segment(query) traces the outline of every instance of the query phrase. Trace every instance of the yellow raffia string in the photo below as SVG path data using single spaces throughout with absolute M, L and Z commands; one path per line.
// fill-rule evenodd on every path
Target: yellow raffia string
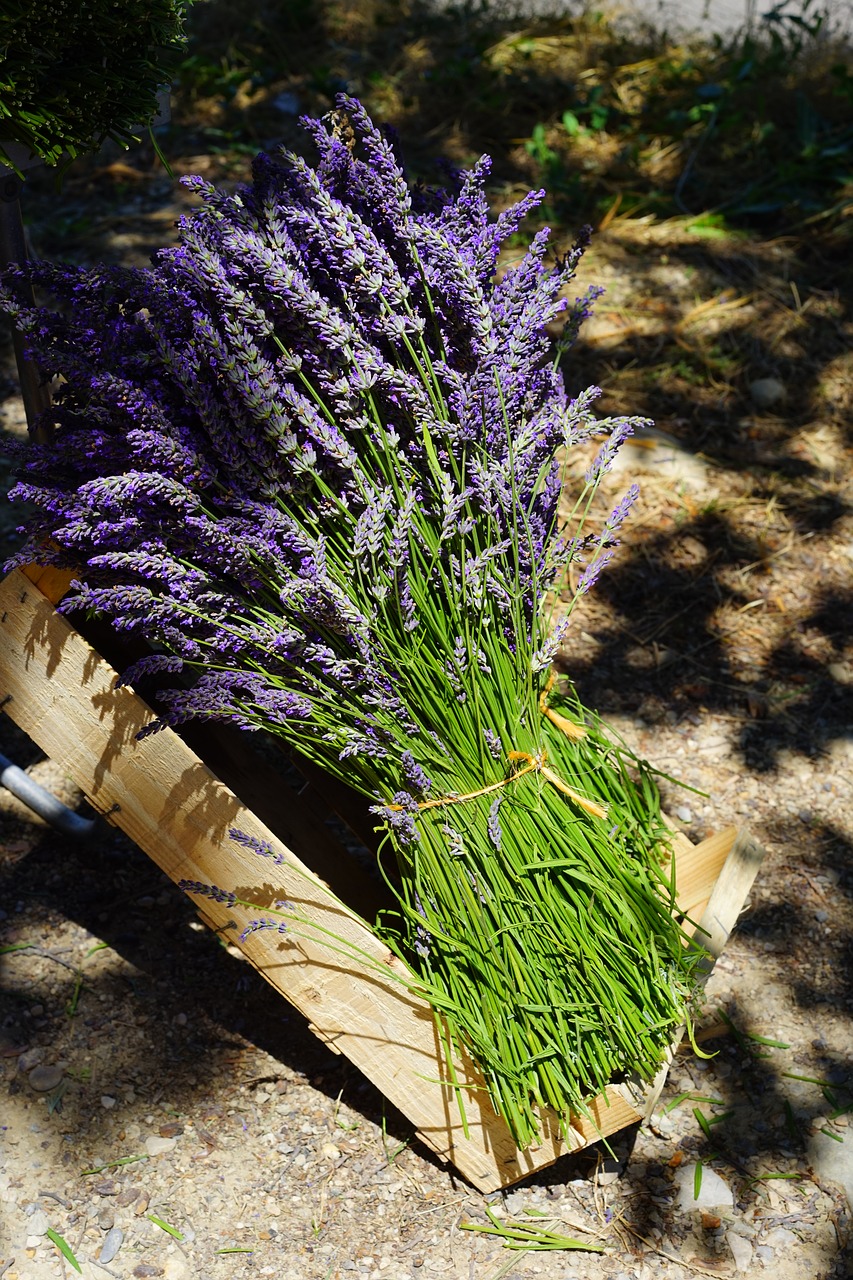
M 587 731 L 585 727 L 577 724 L 551 708 L 547 704 L 547 696 L 555 681 L 555 672 L 552 671 L 539 699 L 539 711 L 565 733 L 567 737 L 575 741 L 581 740 L 587 736 Z
M 543 777 L 580 807 L 594 817 L 603 818 L 607 817 L 607 808 L 583 796 L 567 785 L 547 764 L 547 755 L 544 749 L 536 756 L 526 752 L 509 751 L 508 758 L 512 763 L 520 762 L 523 766 L 515 770 L 509 777 L 483 788 L 460 795 L 449 796 L 418 803 L 417 807 L 420 811 L 457 804 L 495 792 L 509 785 L 529 772 L 540 772 Z M 403 810 L 403 805 L 387 805 L 388 811 L 399 812 Z

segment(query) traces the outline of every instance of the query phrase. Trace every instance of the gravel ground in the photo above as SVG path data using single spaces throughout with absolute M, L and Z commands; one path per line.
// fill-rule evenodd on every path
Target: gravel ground
M 850 822 L 849 750 L 796 772 L 771 790 L 736 767 L 727 747 L 731 725 L 712 716 L 700 726 L 619 724 L 638 744 L 713 793 L 709 805 L 690 800 L 692 827 L 704 826 L 706 809 L 749 824 L 767 843 L 768 859 L 745 915 L 709 982 L 702 1042 L 711 1059 L 680 1052 L 650 1128 L 620 1136 L 611 1154 L 597 1150 L 560 1162 L 504 1196 L 481 1197 L 435 1162 L 405 1123 L 345 1061 L 329 1053 L 252 969 L 199 925 L 181 895 L 139 851 L 109 829 L 88 845 L 70 844 L 34 821 L 11 797 L 3 797 L 1 946 L 2 979 L 0 1185 L 4 1235 L 0 1251 L 5 1280 L 39 1280 L 64 1274 L 49 1228 L 68 1242 L 88 1277 L 274 1277 L 291 1280 L 355 1276 L 386 1280 L 421 1277 L 575 1276 L 580 1280 L 773 1273 L 780 1280 L 846 1275 L 851 1258 L 847 1193 L 853 1195 L 853 1141 L 845 1141 L 853 1088 L 849 1059 L 851 992 L 838 945 L 849 933 L 849 869 L 821 856 L 815 829 L 832 812 L 833 823 Z M 460 1230 L 460 1222 L 485 1222 L 484 1202 L 517 1222 L 547 1214 L 555 1229 L 603 1244 L 606 1254 L 507 1253 L 491 1238 Z M 66 801 L 79 799 L 58 771 L 5 724 L 2 744 Z M 703 1166 L 699 1204 L 694 1203 L 695 1169 Z M 782 1042 L 765 1047 L 749 1035 Z

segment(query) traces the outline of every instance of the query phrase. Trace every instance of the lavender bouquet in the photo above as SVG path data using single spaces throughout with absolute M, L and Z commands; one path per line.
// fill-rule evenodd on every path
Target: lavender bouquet
M 555 694 L 550 673 L 575 600 L 592 586 L 638 493 L 633 486 L 595 537 L 582 529 L 595 487 L 637 420 L 594 417 L 595 387 L 569 400 L 545 326 L 563 320 L 562 351 L 569 349 L 596 291 L 568 304 L 563 298 L 584 244 L 548 264 L 548 231 L 497 281 L 498 251 L 543 194 L 533 193 L 493 220 L 484 191 L 489 161 L 448 177 L 448 190 L 408 184 L 389 141 L 354 100 L 342 99 L 333 121 L 305 121 L 320 158 L 315 168 L 293 153 L 257 158 L 252 184 L 230 195 L 190 178 L 202 207 L 181 222 L 181 247 L 158 252 L 150 269 L 30 267 L 25 274 L 64 303 L 61 314 L 15 304 L 16 268 L 6 280 L 5 302 L 45 373 L 62 380 L 48 419 L 55 441 L 23 451 L 15 497 L 34 504 L 26 545 L 12 564 L 35 560 L 74 567 L 80 575 L 61 608 L 97 614 L 150 642 L 151 652 L 123 674 L 126 682 L 168 673 L 154 730 L 199 718 L 270 731 L 366 795 L 397 865 L 398 910 L 377 925 L 433 1007 L 448 1054 L 468 1053 L 520 1147 L 537 1137 L 539 1105 L 554 1107 L 564 1125 L 613 1079 L 655 1074 L 676 1028 L 689 1014 L 696 958 L 674 916 L 674 886 L 663 872 L 666 837 L 649 771 L 620 748 L 571 693 Z M 567 517 L 558 517 L 566 452 L 596 436 L 604 440 Z M 581 574 L 558 622 L 551 613 L 573 562 Z

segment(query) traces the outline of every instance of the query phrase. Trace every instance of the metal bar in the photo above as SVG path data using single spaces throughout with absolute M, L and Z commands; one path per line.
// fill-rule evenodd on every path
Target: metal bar
M 0 753 L 0 783 L 47 823 L 64 835 L 77 839 L 89 838 L 98 824 L 96 819 L 85 819 L 67 807 L 20 768 Z

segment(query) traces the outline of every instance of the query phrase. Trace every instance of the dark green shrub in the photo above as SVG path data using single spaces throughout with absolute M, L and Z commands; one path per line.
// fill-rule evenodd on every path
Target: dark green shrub
M 107 137 L 127 146 L 135 129 L 152 121 L 158 110 L 157 90 L 167 83 L 184 47 L 184 19 L 187 0 L 5 0 L 0 28 L 0 163 L 13 164 L 4 143 L 20 143 L 52 166 L 98 147 Z

